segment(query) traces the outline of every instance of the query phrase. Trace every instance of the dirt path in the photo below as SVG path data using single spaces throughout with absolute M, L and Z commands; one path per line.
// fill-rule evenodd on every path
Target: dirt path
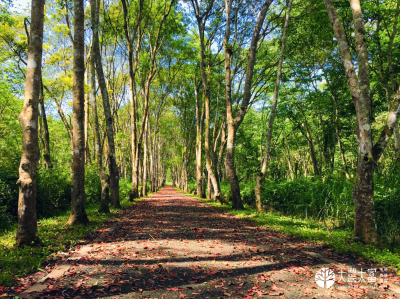
M 267 229 L 258 227 L 249 222 L 221 212 L 198 200 L 182 194 L 171 187 L 166 187 L 121 213 L 120 218 L 112 222 L 105 223 L 103 228 L 87 237 L 84 244 L 72 251 L 60 255 L 59 259 L 47 265 L 48 276 L 39 273 L 20 281 L 21 285 L 14 288 L 20 298 L 52 297 L 57 298 L 88 298 L 95 297 L 124 298 L 255 298 L 259 297 L 302 298 L 399 298 L 400 294 L 387 287 L 387 283 L 379 283 L 381 274 L 389 276 L 383 278 L 398 285 L 399 278 L 389 272 L 377 270 L 375 283 L 368 283 L 368 272 L 373 266 L 349 257 L 334 256 L 330 250 L 326 250 L 310 242 L 303 242 Z M 332 267 L 337 280 L 330 288 L 322 288 L 316 284 L 315 273 L 323 267 Z M 352 268 L 364 272 L 363 277 L 367 282 L 348 283 L 348 275 L 347 271 Z M 309 252 L 324 253 L 330 258 L 335 258 L 337 264 L 328 263 L 317 255 L 312 256 Z M 346 282 L 337 283 L 341 274 Z M 345 273 L 339 274 L 341 266 Z

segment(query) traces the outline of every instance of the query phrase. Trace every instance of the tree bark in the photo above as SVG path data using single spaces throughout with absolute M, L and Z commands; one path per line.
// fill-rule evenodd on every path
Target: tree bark
M 112 114 L 111 112 L 109 96 L 105 79 L 103 69 L 100 50 L 99 43 L 98 27 L 99 19 L 99 13 L 100 1 L 97 1 L 96 14 L 92 24 L 93 36 L 93 51 L 95 54 L 95 60 L 96 72 L 99 85 L 102 97 L 104 111 L 106 123 L 106 129 L 108 145 L 108 164 L 110 175 L 111 204 L 117 208 L 121 208 L 119 197 L 119 172 L 118 167 L 116 161 L 115 146 L 114 137 L 114 128 Z
M 84 82 L 85 66 L 84 57 L 85 53 L 84 42 L 84 5 L 83 0 L 74 0 L 74 13 L 75 17 L 74 32 L 74 50 L 73 73 L 73 135 L 72 142 L 73 148 L 71 170 L 72 174 L 71 193 L 71 211 L 69 219 L 67 223 L 71 225 L 81 224 L 85 224 L 89 222 L 85 209 L 85 158 L 84 135 Z
M 91 164 L 90 150 L 89 145 L 89 134 L 88 136 L 89 130 L 88 132 L 89 126 L 89 117 L 90 111 L 89 107 L 90 107 L 89 101 L 90 101 L 90 95 L 85 93 L 85 107 L 84 105 L 85 113 L 85 121 L 84 119 L 85 126 L 84 130 L 85 138 L 84 145 L 85 143 L 85 163 L 88 164 L 88 163 Z M 88 84 L 89 80 L 89 72 L 87 68 L 86 73 L 86 84 Z
M 41 112 L 41 117 L 43 124 L 43 130 L 42 134 L 43 144 L 43 155 L 45 166 L 46 169 L 50 169 L 54 167 L 51 161 L 50 152 L 50 141 L 49 132 L 46 114 L 44 103 L 43 83 L 41 79 L 41 85 L 40 90 L 39 101 Z
M 19 184 L 18 213 L 18 224 L 16 238 L 16 246 L 21 247 L 26 245 L 31 246 L 40 242 L 37 229 L 36 208 L 36 171 L 40 155 L 38 136 L 39 97 L 41 86 L 41 71 L 42 59 L 44 7 L 45 0 L 32 0 L 31 17 L 31 29 L 30 40 L 28 48 L 28 58 L 25 89 L 24 102 L 21 114 L 19 116 L 19 120 L 22 127 L 22 153 L 17 184 Z
M 197 196 L 204 198 L 202 191 L 202 135 L 202 128 L 204 120 L 204 108 L 200 113 L 200 103 L 196 78 L 194 80 L 195 95 L 196 113 L 196 178 L 197 192 Z
M 109 204 L 110 200 L 109 193 L 110 189 L 109 184 L 109 178 L 108 174 L 104 171 L 102 159 L 103 155 L 103 149 L 100 140 L 100 131 L 98 117 L 96 94 L 96 75 L 95 64 L 97 53 L 94 49 L 94 44 L 92 44 L 90 63 L 91 85 L 91 96 L 93 116 L 95 127 L 95 145 L 97 160 L 97 165 L 98 173 L 101 183 L 101 191 L 100 206 L 98 212 L 103 213 L 110 213 Z M 93 36 L 96 29 L 97 31 L 98 19 L 97 19 L 99 8 L 99 0 L 90 0 L 91 8 L 91 15 L 92 29 Z
M 261 195 L 261 191 L 262 185 L 264 181 L 267 168 L 272 136 L 273 127 L 278 99 L 279 88 L 281 77 L 282 67 L 285 48 L 287 31 L 292 2 L 292 0 L 289 0 L 287 8 L 283 33 L 282 38 L 281 50 L 278 65 L 277 75 L 273 97 L 272 104 L 268 126 L 268 130 L 267 134 L 266 145 L 264 155 L 262 159 L 262 164 L 261 171 L 256 175 L 255 196 L 256 209 L 259 213 L 263 212 Z M 290 161 L 290 157 L 288 157 L 289 164 L 289 168 L 293 179 L 293 173 L 291 167 Z
M 142 195 L 145 196 L 147 195 L 147 175 L 148 167 L 147 169 L 148 161 L 148 140 L 149 124 L 148 126 L 149 119 L 147 119 L 146 124 L 144 130 L 144 135 L 143 137 L 144 141 L 144 145 L 143 164 L 143 182 Z

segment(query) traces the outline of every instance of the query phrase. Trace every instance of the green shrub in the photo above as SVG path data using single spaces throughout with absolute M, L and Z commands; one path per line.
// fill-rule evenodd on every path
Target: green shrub
M 49 170 L 39 166 L 37 173 L 37 215 L 38 219 L 50 217 L 55 215 L 59 212 L 69 208 L 71 199 L 71 185 L 69 169 L 56 167 Z
M 95 164 L 90 165 L 86 166 L 85 171 L 85 187 L 86 203 L 100 203 L 101 193 L 101 182 L 98 174 L 97 167 Z

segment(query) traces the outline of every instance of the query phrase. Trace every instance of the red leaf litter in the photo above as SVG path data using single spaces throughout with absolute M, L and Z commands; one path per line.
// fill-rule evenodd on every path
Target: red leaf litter
M 334 269 L 338 281 L 340 269 L 306 253 L 312 251 L 329 255 L 340 263 L 359 270 L 361 265 L 364 270 L 374 266 L 365 261 L 346 256 L 339 256 L 315 243 L 302 241 L 263 227 L 258 227 L 253 223 L 220 211 L 201 201 L 179 192 L 172 187 L 164 187 L 161 191 L 153 194 L 119 213 L 118 217 L 105 222 L 98 230 L 86 238 L 86 243 L 79 248 L 75 248 L 55 261 L 49 261 L 46 269 L 58 268 L 65 264 L 71 267 L 58 278 L 50 278 L 41 283 L 44 289 L 35 292 L 35 275 L 22 279 L 26 287 L 33 285 L 33 291 L 21 285 L 5 288 L 0 287 L 0 297 L 39 298 L 198 298 L 256 298 L 260 297 L 299 298 L 398 298 L 399 294 L 394 292 L 383 283 L 359 283 L 357 287 L 350 287 L 356 283 L 340 285 L 336 282 L 328 288 L 317 286 L 315 274 L 322 268 Z M 388 271 L 388 279 L 398 283 L 398 276 Z M 78 250 L 83 253 L 75 260 Z M 377 278 L 382 273 L 377 272 Z

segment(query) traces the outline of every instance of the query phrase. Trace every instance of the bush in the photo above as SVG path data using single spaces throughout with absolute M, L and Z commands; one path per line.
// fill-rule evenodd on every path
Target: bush
M 340 221 L 338 222 L 346 226 L 353 214 L 353 203 L 351 191 L 353 183 L 343 178 L 323 178 L 319 177 L 312 180 L 304 178 L 291 181 L 276 182 L 268 181 L 264 183 L 262 192 L 263 204 L 276 210 L 284 213 L 288 215 L 318 219 L 329 218 Z
M 119 185 L 119 189 L 120 199 L 121 201 L 125 200 L 129 200 L 130 195 L 132 187 L 132 183 L 130 178 L 126 178 L 128 179 L 120 179 Z
M 17 216 L 17 205 L 18 191 L 18 187 L 15 183 L 15 180 L 13 183 L 5 181 L 4 179 L 0 179 L 0 231 L 5 230 L 11 227 L 11 226 L 17 219 L 16 214 Z
M 85 187 L 86 203 L 100 203 L 101 193 L 101 182 L 98 173 L 97 168 L 98 167 L 94 164 L 90 165 L 87 165 L 85 169 Z

